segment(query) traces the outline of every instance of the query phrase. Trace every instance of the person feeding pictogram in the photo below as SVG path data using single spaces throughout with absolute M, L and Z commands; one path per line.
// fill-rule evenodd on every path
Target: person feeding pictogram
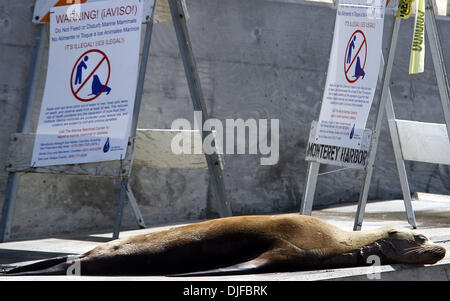
M 86 55 L 81 61 L 78 65 L 77 68 L 75 81 L 75 85 L 83 83 L 82 82 L 82 73 L 83 69 L 87 69 L 87 66 L 85 62 L 89 61 L 88 60 L 88 56 Z

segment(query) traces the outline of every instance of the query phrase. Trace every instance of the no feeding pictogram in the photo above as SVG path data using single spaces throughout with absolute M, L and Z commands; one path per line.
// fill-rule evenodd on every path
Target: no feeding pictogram
M 97 98 L 103 93 L 110 94 L 111 89 L 108 85 L 111 71 L 110 62 L 106 54 L 100 50 L 96 49 L 92 49 L 82 54 L 75 63 L 72 70 L 70 81 L 70 85 L 72 93 L 78 100 L 85 102 L 91 101 Z
M 344 65 L 344 73 L 346 78 L 349 83 L 354 83 L 360 78 L 364 79 L 366 73 L 364 69 L 366 64 L 367 56 L 367 42 L 366 38 L 364 34 L 361 30 L 356 30 L 351 36 L 348 42 L 347 47 L 345 52 Z

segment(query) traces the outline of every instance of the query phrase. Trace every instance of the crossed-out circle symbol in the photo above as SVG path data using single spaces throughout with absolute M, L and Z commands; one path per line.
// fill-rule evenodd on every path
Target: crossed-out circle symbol
M 344 60 L 344 73 L 346 78 L 348 82 L 353 83 L 357 81 L 362 75 L 364 79 L 365 70 L 364 70 L 367 59 L 367 42 L 366 38 L 364 34 L 361 30 L 356 30 L 351 36 L 346 48 Z M 358 49 L 356 50 L 355 55 L 351 55 L 352 47 L 349 46 L 355 41 L 356 37 L 362 38 L 362 41 Z M 362 54 L 364 62 L 361 65 L 359 55 L 362 49 L 364 47 L 364 51 Z M 360 68 L 358 73 L 353 75 L 349 75 L 350 70 L 357 70 L 356 68 Z M 351 68 L 354 66 L 355 68 Z
M 71 74 L 70 83 L 71 90 L 73 94 L 79 101 L 86 102 L 94 100 L 98 97 L 107 89 L 107 85 L 109 81 L 111 68 L 110 67 L 110 62 L 108 58 L 105 53 L 100 50 L 96 49 L 91 50 L 87 51 L 81 55 L 75 63 Z M 81 91 L 86 84 L 94 75 L 94 74 L 100 67 L 100 66 L 105 63 L 107 64 L 107 77 L 105 82 L 100 90 L 95 93 L 93 97 L 83 97 L 79 95 Z M 84 58 L 91 53 L 96 53 L 99 60 L 88 76 L 82 81 L 78 87 L 74 87 L 74 77 L 75 71 Z M 77 80 L 75 78 L 75 83 Z

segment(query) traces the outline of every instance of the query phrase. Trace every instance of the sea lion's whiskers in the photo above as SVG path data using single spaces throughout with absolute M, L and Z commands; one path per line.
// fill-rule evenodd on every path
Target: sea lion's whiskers
M 421 247 L 415 246 L 414 247 L 406 248 L 404 253 L 405 255 L 418 254 L 422 253 L 426 251 L 427 250 Z

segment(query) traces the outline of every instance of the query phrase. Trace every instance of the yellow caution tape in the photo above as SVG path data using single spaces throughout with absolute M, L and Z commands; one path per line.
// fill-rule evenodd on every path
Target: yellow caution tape
M 416 0 L 414 33 L 413 36 L 411 53 L 409 70 L 409 74 L 414 74 L 424 72 L 425 43 L 425 0 Z
M 399 4 L 396 17 L 398 18 L 407 19 L 411 16 L 412 12 L 412 5 L 414 1 L 415 0 L 400 0 L 399 3 Z

